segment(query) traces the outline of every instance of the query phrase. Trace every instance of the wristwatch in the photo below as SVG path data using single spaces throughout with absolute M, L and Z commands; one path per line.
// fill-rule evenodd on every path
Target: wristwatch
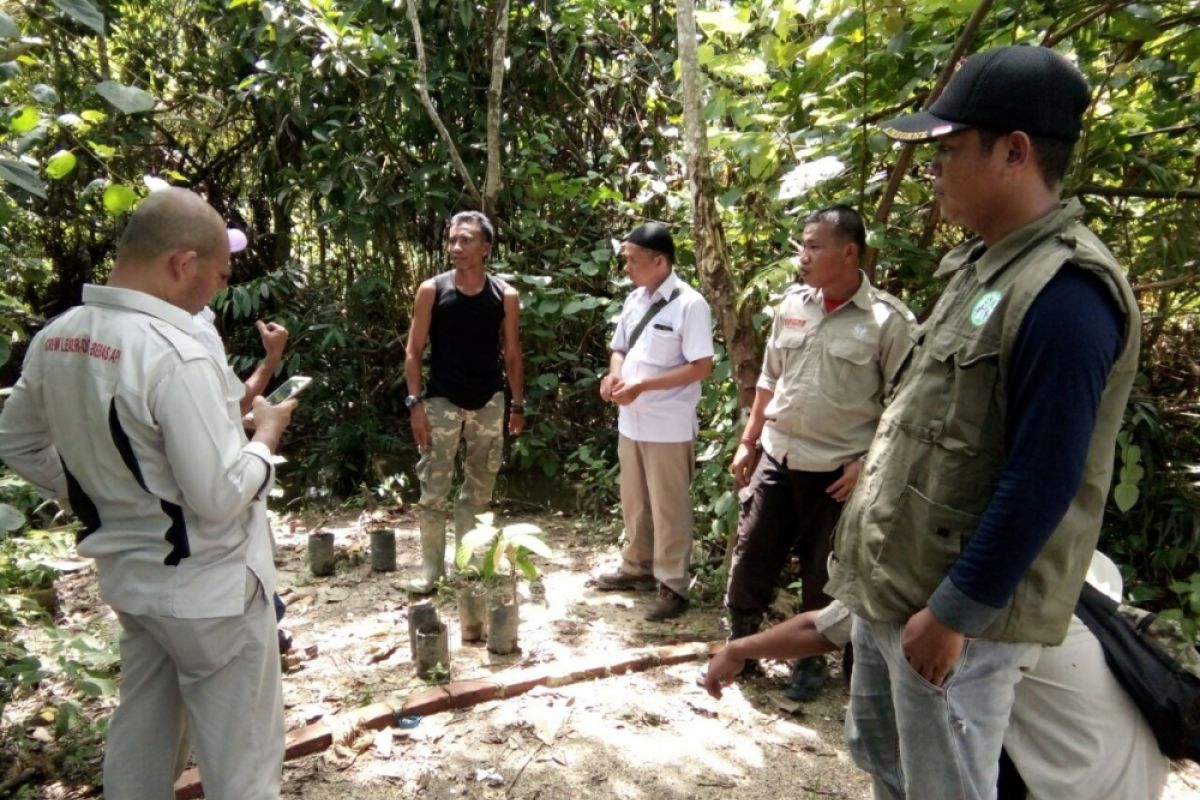
M 406 408 L 410 409 L 423 402 L 423 397 L 418 395 L 407 395 L 404 402 Z

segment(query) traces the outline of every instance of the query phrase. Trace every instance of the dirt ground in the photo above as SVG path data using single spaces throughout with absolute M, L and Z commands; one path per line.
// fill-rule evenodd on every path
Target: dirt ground
M 284 764 L 283 797 L 310 800 L 509 798 L 620 798 L 624 800 L 675 800 L 726 797 L 735 789 L 739 798 L 870 798 L 869 784 L 844 750 L 843 725 L 847 698 L 837 657 L 828 657 L 830 683 L 819 701 L 799 706 L 782 696 L 787 665 L 768 663 L 766 676 L 732 686 L 721 700 L 713 700 L 696 683 L 701 664 L 683 664 L 553 688 L 420 719 L 382 732 L 339 730 L 334 748 Z M 399 706 L 409 694 L 429 687 L 415 676 L 408 647 L 406 581 L 416 575 L 418 539 L 412 519 L 402 514 L 386 523 L 396 529 L 397 572 L 371 572 L 368 533 L 356 519 L 277 521 L 279 584 L 289 609 L 283 625 L 295 636 L 292 657 L 283 681 L 288 730 L 381 700 Z M 587 585 L 589 578 L 616 565 L 619 553 L 613 535 L 562 515 L 540 515 L 530 520 L 542 527 L 554 557 L 540 561 L 542 580 L 522 585 L 520 652 L 510 656 L 491 655 L 482 644 L 461 644 L 454 599 L 447 593 L 434 599 L 451 631 L 451 679 L 462 680 L 581 655 L 610 654 L 670 642 L 717 640 L 724 637 L 719 606 L 695 606 L 682 618 L 661 624 L 642 621 L 641 608 L 650 595 L 599 592 Z M 94 575 L 90 567 L 59 579 L 76 608 L 95 602 L 95 613 L 83 617 L 93 629 L 112 631 L 113 620 L 94 595 Z M 307 567 L 306 536 L 316 526 L 334 532 L 338 558 L 334 576 L 313 578 Z M 1193 765 L 1174 771 L 1165 799 L 1200 798 L 1200 770 Z M 79 795 L 69 787 L 47 785 L 39 796 L 50 800 Z

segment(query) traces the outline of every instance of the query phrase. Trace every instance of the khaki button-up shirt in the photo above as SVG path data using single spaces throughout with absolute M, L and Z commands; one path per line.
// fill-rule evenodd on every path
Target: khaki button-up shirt
M 911 345 L 913 315 L 900 300 L 876 288 L 863 276 L 858 290 L 847 302 L 827 315 L 822 291 L 809 287 L 795 287 L 779 302 L 757 386 L 774 394 L 765 411 L 767 420 L 761 439 L 766 452 L 795 471 L 831 471 L 863 455 L 872 440 L 888 388 Z

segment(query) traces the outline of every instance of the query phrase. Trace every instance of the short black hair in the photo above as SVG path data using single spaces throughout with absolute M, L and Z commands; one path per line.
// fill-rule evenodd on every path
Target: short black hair
M 448 229 L 462 223 L 472 224 L 480 230 L 489 244 L 493 242 L 494 232 L 492 224 L 487 216 L 479 211 L 471 210 L 456 213 L 450 220 Z
M 861 215 L 855 209 L 843 204 L 835 204 L 811 213 L 804 220 L 804 225 L 823 224 L 829 224 L 843 240 L 849 241 L 857 246 L 860 259 L 865 250 L 866 244 L 866 238 L 865 225 Z
M 1029 136 L 1043 181 L 1048 188 L 1054 189 L 1061 185 L 1070 164 L 1074 143 L 1059 139 L 1036 136 Z M 998 138 L 1013 132 L 978 128 L 982 148 L 985 153 L 991 153 Z

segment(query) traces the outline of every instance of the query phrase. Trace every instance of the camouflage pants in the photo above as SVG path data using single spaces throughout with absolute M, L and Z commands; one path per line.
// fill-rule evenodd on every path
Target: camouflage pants
M 458 537 L 476 526 L 475 516 L 486 511 L 491 501 L 496 477 L 501 463 L 503 441 L 504 395 L 499 391 L 485 406 L 477 410 L 461 409 L 444 398 L 429 398 L 424 402 L 431 429 L 431 445 L 422 451 L 416 468 L 422 494 L 418 503 L 420 532 L 423 545 L 436 543 L 444 549 L 447 515 L 446 502 L 452 487 L 456 457 L 461 439 L 465 441 L 464 478 L 454 506 L 455 532 Z

